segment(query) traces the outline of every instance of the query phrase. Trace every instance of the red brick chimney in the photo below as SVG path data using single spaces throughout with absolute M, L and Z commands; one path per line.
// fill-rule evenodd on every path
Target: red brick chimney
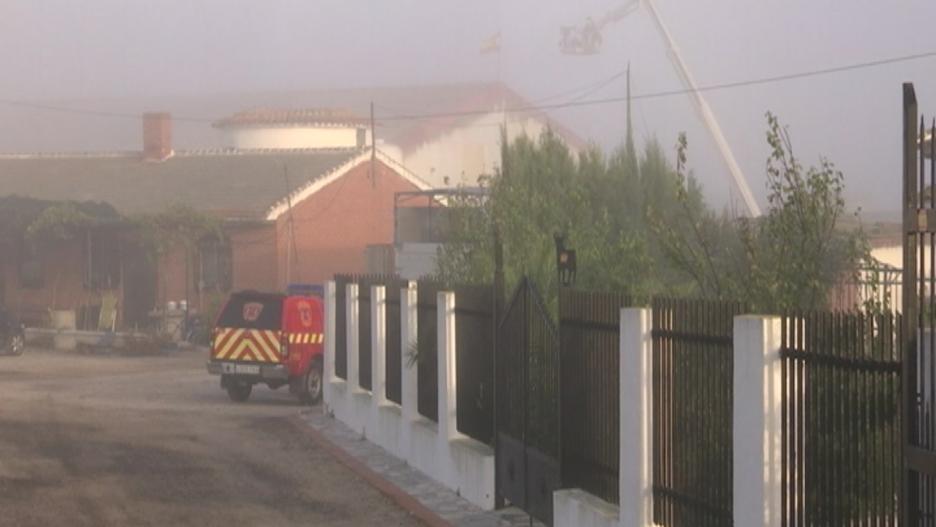
M 171 136 L 171 114 L 164 112 L 149 112 L 143 114 L 143 157 L 144 161 L 164 161 L 172 155 Z

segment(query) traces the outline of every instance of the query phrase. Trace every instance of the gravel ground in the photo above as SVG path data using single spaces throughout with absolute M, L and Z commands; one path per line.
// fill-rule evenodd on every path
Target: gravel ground
M 283 526 L 419 525 L 418 521 L 315 446 L 289 419 L 302 409 L 283 388 L 276 392 L 257 386 L 248 404 L 233 404 L 204 369 L 205 354 L 184 351 L 167 357 L 134 358 L 86 356 L 31 350 L 21 357 L 0 357 L 0 525 L 47 526 L 169 525 L 228 526 L 246 525 Z

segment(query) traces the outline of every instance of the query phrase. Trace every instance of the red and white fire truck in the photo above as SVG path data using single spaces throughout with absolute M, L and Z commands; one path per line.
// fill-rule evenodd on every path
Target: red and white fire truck
M 211 339 L 210 358 L 207 367 L 209 373 L 221 376 L 220 382 L 232 401 L 243 402 L 248 399 L 255 384 L 265 384 L 273 390 L 289 384 L 290 391 L 305 403 L 314 404 L 320 400 L 323 386 L 324 314 L 322 302 L 318 297 L 244 291 L 231 294 L 218 316 Z

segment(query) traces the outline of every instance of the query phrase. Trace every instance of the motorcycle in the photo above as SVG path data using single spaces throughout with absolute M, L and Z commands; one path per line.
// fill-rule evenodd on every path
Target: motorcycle
M 18 356 L 23 354 L 25 350 L 25 326 L 18 321 L 13 317 L 0 309 L 0 355 L 9 355 Z

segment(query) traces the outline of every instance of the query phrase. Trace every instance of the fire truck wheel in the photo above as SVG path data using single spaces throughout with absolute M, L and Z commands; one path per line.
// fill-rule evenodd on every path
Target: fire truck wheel
M 252 384 L 236 381 L 232 381 L 227 384 L 226 389 L 230 399 L 235 402 L 244 402 L 248 400 L 252 390 Z
M 321 400 L 323 383 L 322 372 L 322 362 L 316 359 L 311 365 L 309 369 L 303 378 L 301 397 L 302 402 L 312 405 L 316 404 Z

